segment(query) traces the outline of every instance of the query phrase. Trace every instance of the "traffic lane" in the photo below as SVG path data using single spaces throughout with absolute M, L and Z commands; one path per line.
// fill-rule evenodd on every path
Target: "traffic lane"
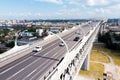
M 47 73 L 50 69 L 50 67 L 55 67 L 52 65 L 57 64 L 59 63 L 57 61 L 56 63 L 52 61 L 52 64 L 51 62 L 47 62 L 50 63 L 46 66 L 47 67 L 41 70 L 43 71 L 39 71 L 35 76 L 33 74 L 33 77 L 29 77 L 28 79 L 25 80 L 39 80 L 43 79 L 43 78 L 45 74 L 46 71 Z M 60 60 L 65 54 L 61 54 L 60 54 L 63 50 L 63 53 L 67 50 L 64 49 L 66 48 L 62 49 L 62 51 L 58 53 L 58 55 L 59 53 L 58 57 L 54 57 Z M 70 48 L 73 46 L 74 42 L 74 40 L 72 45 L 70 40 L 69 42 L 66 42 L 70 45 L 68 46 L 72 46 Z M 43 76 L 43 74 L 44 74 L 44 75 Z
M 88 33 L 92 28 L 93 30 L 93 27 L 97 27 L 95 26 L 99 23 L 97 22 L 95 23 L 94 23 L 82 26 L 82 31 L 81 29 L 82 33 L 84 30 L 84 35 Z
M 25 60 L 24 65 L 20 65 L 14 68 L 13 68 L 6 72 L 1 75 L 0 74 L 0 79 L 2 80 L 6 80 L 6 78 L 11 76 L 23 68 L 29 64 L 33 61 L 37 59 L 35 58 L 36 57 L 32 58 L 28 61 L 26 61 Z
M 49 57 L 50 55 L 46 55 L 45 57 L 50 59 L 55 59 L 54 57 Z M 55 54 L 59 49 L 55 49 L 54 52 L 51 52 Z M 35 71 L 29 68 L 30 69 L 27 74 L 30 73 L 31 71 Z M 22 75 L 20 75 L 21 78 L 23 78 L 23 76 L 26 76 L 24 72 L 24 75 L 22 76 Z M 17 76 L 18 78 L 15 78 L 15 79 L 19 79 L 20 80 L 19 76 Z M 62 47 L 61 51 L 60 51 L 61 54 L 61 52 L 64 48 Z M 41 57 L 40 55 L 36 55 L 36 56 Z M 23 74 L 23 72 L 20 73 L 19 74 Z M 37 67 L 33 67 L 33 68 L 37 68 Z M 26 72 L 27 70 L 23 71 Z M 61 48 L 58 46 L 58 48 Z M 72 46 L 74 43 L 71 45 Z M 36 63 L 37 65 L 38 63 Z M 12 77 L 11 79 L 13 79 Z M 64 55 L 64 52 L 63 52 Z M 71 43 L 71 42 L 70 42 Z M 53 54 L 52 55 L 53 55 Z M 58 55 L 58 54 L 57 54 Z M 58 59 L 57 59 L 58 60 Z M 30 71 L 31 70 L 31 71 Z M 29 72 L 30 71 L 30 72 Z
M 27 64 L 29 62 L 28 60 Z M 16 70 L 17 70 L 17 69 L 16 68 Z
M 57 58 L 53 56 L 49 58 L 55 58 L 55 59 L 60 60 L 64 56 L 64 54 L 66 51 L 64 47 L 61 47 L 62 48 L 62 51 L 58 52 L 57 55 L 61 55 Z M 67 41 L 68 44 L 69 44 L 68 46 L 71 46 L 72 48 L 73 44 L 76 42 L 72 41 L 73 42 L 73 44 L 71 44 L 71 41 Z M 30 78 L 30 76 L 34 76 L 35 73 L 33 74 L 32 72 L 32 75 L 29 76 L 29 77 L 26 78 L 26 77 L 24 79 L 28 80 L 31 79 L 32 77 Z M 42 74 L 40 73 L 40 74 L 38 74 L 38 77 L 41 76 L 43 73 Z M 36 80 L 36 79 L 32 79 L 32 80 Z M 61 54 L 62 52 L 63 51 L 63 54 Z M 50 65 L 53 66 L 53 64 Z M 44 69 L 48 71 L 47 69 Z M 44 72 L 44 73 L 46 73 Z M 64 50 L 64 51 L 63 50 Z M 56 52 L 56 51 L 55 51 Z M 55 62 L 54 62 L 55 63 Z M 46 66 L 46 65 L 45 65 Z M 44 66 L 43 66 L 44 67 Z M 50 67 L 50 66 L 49 66 Z M 40 68 L 41 69 L 41 68 Z M 49 68 L 48 68 L 49 69 Z M 42 69 L 43 70 L 43 69 Z M 41 75 L 40 74 L 41 74 Z
M 57 48 L 56 50 L 58 50 Z M 44 53 L 46 53 L 45 51 Z M 48 49 L 47 52 L 48 52 Z M 28 62 L 30 62 L 28 61 Z M 58 44 L 57 44 L 58 45 Z M 51 47 L 50 48 L 51 48 Z M 54 47 L 53 47 L 54 48 Z M 46 50 L 45 50 L 46 51 Z M 26 63 L 25 64 L 26 64 Z M 19 66 L 18 66 L 19 67 Z M 17 67 L 16 68 L 17 68 Z M 14 69 L 15 69 L 15 68 Z
M 40 80 L 43 79 L 43 78 L 47 71 L 47 74 L 50 69 L 51 68 L 57 66 L 55 65 L 59 62 L 52 61 L 48 61 L 48 65 L 47 63 L 45 66 L 44 65 L 42 69 L 40 68 L 39 67 L 39 71 L 34 75 L 28 78 L 28 80 L 38 80 L 36 79 Z M 64 53 L 64 51 L 66 51 L 64 47 L 62 50 L 63 51 L 61 51 L 54 57 L 60 59 L 62 58 L 64 54 L 60 54 L 61 52 Z M 53 66 L 54 64 L 55 66 Z
M 63 40 L 66 39 L 67 39 L 74 35 L 75 31 L 70 34 L 60 38 L 64 39 Z M 47 47 L 58 41 L 61 42 L 61 40 L 59 39 L 55 40 L 55 41 L 50 43 L 50 44 L 44 46 L 44 47 L 42 48 Z
M 31 58 L 19 65 L 18 65 L 15 67 L 6 72 L 0 76 L 1 79 L 4 80 L 8 77 L 9 77 L 16 73 L 20 70 L 22 69 L 29 64 L 31 64 L 31 62 L 33 62 L 39 57 L 34 57 L 33 55 L 29 57 L 31 57 Z M 48 51 L 45 50 L 45 52 L 46 54 L 50 52 L 52 49 Z M 52 48 L 56 47 L 54 46 L 50 47 Z M 57 45 L 57 44 L 56 43 L 56 45 Z M 59 50 L 59 49 L 58 48 L 58 50 Z M 43 50 L 43 52 L 44 52 L 44 51 Z
M 44 68 L 44 66 L 46 66 L 47 63 L 46 63 L 46 60 L 52 61 L 50 60 L 59 61 L 56 58 L 52 58 L 52 55 L 54 57 L 54 55 L 59 55 L 55 52 L 58 51 L 58 49 L 60 48 L 59 46 L 55 48 L 55 50 L 54 50 L 51 53 L 44 56 L 40 56 L 40 55 L 35 55 L 35 57 L 38 57 L 38 59 L 37 59 L 33 62 L 24 68 L 24 70 L 22 69 L 22 70 L 19 70 L 19 73 L 15 74 L 15 75 L 9 78 L 7 80 L 20 80 L 27 76 L 28 74 L 35 70 L 35 69 L 41 66 L 41 69 Z M 59 50 L 61 52 L 62 49 L 61 50 Z M 57 48 L 59 48 L 57 49 Z M 43 60 L 44 59 L 44 60 Z M 40 65 L 41 64 L 41 65 Z
M 31 54 L 28 55 L 28 56 L 25 56 L 19 59 L 18 60 L 13 62 L 13 63 L 10 64 L 10 66 L 8 65 L 7 68 L 13 67 L 13 64 L 20 64 L 18 63 L 19 61 L 26 59 L 28 57 L 29 58 L 27 62 L 29 63 L 29 61 L 32 57 L 31 57 Z M 57 44 L 58 42 L 56 43 L 57 40 L 56 40 L 49 44 L 48 45 L 45 45 L 45 47 L 48 47 L 55 43 Z M 1 69 L 1 73 L 2 73 L 2 71 L 4 71 L 6 68 L 3 68 Z M 50 48 L 44 48 L 47 49 L 46 51 L 50 50 Z M 41 53 L 45 54 L 46 52 L 43 51 L 43 52 L 41 52 Z M 67 37 L 64 37 L 64 38 L 67 38 L 69 35 Z M 53 48 L 55 45 L 52 46 Z M 18 67 L 19 65 L 15 67 Z M 31 57 L 30 59 L 29 57 Z M 73 32 L 72 35 L 73 35 Z M 31 53 L 34 54 L 34 53 Z M 71 36 L 71 35 L 70 35 Z M 21 62 L 20 62 L 21 63 Z M 23 63 L 24 64 L 24 63 Z M 11 64 L 12 64 L 12 65 Z M 21 65 L 21 64 L 20 65 Z M 26 65 L 25 65 L 26 66 Z M 6 67 L 6 66 L 5 67 Z
M 6 65 L 1 68 L 0 69 L 0 73 L 5 70 L 11 67 L 16 64 L 20 63 L 22 60 L 26 59 L 26 58 L 31 56 L 31 54 L 28 54 L 24 56 L 10 63 Z M 45 47 L 51 45 L 50 42 L 48 45 L 42 46 Z M 58 40 L 53 41 L 56 42 Z M 63 38 L 65 37 L 64 35 Z M 73 30 L 73 32 L 74 32 L 74 31 Z M 28 49 L 28 51 L 29 51 L 29 50 Z M 32 50 L 31 49 L 31 51 L 32 51 Z
M 37 80 L 35 78 L 31 80 Z M 69 44 L 73 45 L 70 43 L 72 42 L 68 43 Z M 38 76 L 40 76 L 39 74 Z
M 26 55 L 25 56 L 18 59 L 4 66 L 0 68 L 0 73 L 1 73 L 7 69 L 11 67 L 13 67 L 13 65 L 15 65 L 19 63 L 23 60 L 24 60 L 32 55 L 30 54 Z
M 26 66 L 26 63 L 29 64 L 31 61 L 32 55 L 36 53 L 31 53 L 31 56 L 27 57 L 27 59 L 24 59 L 22 62 L 21 64 L 21 62 L 16 64 L 17 65 L 12 66 L 12 68 L 9 68 L 12 70 L 13 67 L 14 69 L 18 70 L 17 67 L 19 67 L 21 65 L 23 66 L 21 68 Z M 48 48 L 46 48 L 42 50 L 42 53 L 45 54 L 47 52 L 43 52 Z M 52 47 L 53 47 L 57 45 L 57 42 L 56 44 L 52 45 Z M 51 49 L 51 45 L 48 49 L 48 51 L 50 47 Z M 0 73 L 1 75 L 4 71 Z M 33 60 L 32 58 L 33 62 L 35 59 Z M 24 63 L 25 65 L 23 65 Z M 8 71 L 9 71 L 9 70 L 8 69 Z M 16 68 L 15 68 L 15 67 L 16 67 Z

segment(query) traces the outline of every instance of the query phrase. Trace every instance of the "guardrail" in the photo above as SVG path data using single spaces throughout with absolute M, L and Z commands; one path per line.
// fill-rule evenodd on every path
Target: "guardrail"
M 51 72 L 52 71 L 48 71 L 52 73 L 49 73 L 49 75 L 47 74 L 43 77 L 45 78 L 41 78 L 45 80 L 50 80 L 51 77 L 54 73 L 55 75 L 55 71 L 56 73 L 58 69 L 57 68 L 58 65 L 63 61 L 64 57 L 62 58 L 60 58 L 62 59 L 58 62 L 56 67 L 53 67 L 53 71 Z M 69 52 L 73 50 L 74 48 L 75 50 L 75 48 L 78 44 L 82 44 L 80 43 L 82 40 L 81 38 L 69 51 Z
M 14 52 L 16 54 L 8 54 L 7 56 L 8 51 L 4 53 L 3 52 L 3 56 L 5 53 L 5 56 L 0 58 L 0 63 L 5 60 L 15 56 L 19 53 L 23 51 L 26 50 L 26 47 L 27 49 L 29 45 L 25 45 L 23 46 L 16 46 L 10 50 L 9 51 L 10 52 Z M 17 48 L 21 48 L 20 47 L 22 48 L 16 51 L 13 51 L 17 49 Z M 19 51 L 19 52 L 18 53 L 18 51 Z M 21 50 L 22 50 L 22 51 L 21 51 Z
M 45 74 L 44 80 L 50 80 L 51 77 L 54 73 L 55 75 L 56 70 L 57 72 L 57 67 L 62 61 L 64 58 L 62 58 L 59 62 L 57 66 L 53 68 L 53 70 L 50 74 L 49 72 L 49 75 L 46 76 Z M 69 53 L 70 52 L 75 49 L 75 48 L 81 44 L 82 39 L 81 39 L 70 49 Z M 86 35 L 86 36 L 90 33 L 92 32 L 90 30 Z M 98 26 L 97 24 L 96 27 L 94 27 L 95 30 L 97 26 Z M 87 44 L 88 43 L 89 40 L 87 40 Z M 86 44 L 86 42 L 84 46 L 83 44 L 83 48 Z M 93 32 L 91 35 L 92 37 Z M 80 49 L 80 51 L 81 51 L 81 50 Z

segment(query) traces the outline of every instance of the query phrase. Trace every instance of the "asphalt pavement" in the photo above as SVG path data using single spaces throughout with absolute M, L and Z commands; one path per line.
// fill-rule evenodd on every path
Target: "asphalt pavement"
M 19 59 L 1 68 L 0 69 L 0 80 L 42 80 L 44 76 L 50 69 L 51 68 L 57 65 L 58 62 L 59 64 L 60 59 L 64 56 L 67 51 L 65 47 L 66 46 L 59 46 L 59 42 L 62 42 L 58 39 L 53 41 L 52 42 L 45 45 L 41 51 L 37 52 L 32 52 L 32 49 L 30 53 L 31 54 L 26 55 Z M 71 47 L 77 42 L 72 40 L 74 39 L 76 35 L 75 32 L 77 31 L 74 31 L 62 37 L 65 41 L 67 44 L 69 49 L 73 48 Z M 91 23 L 93 24 L 88 24 L 81 27 L 83 28 L 77 29 L 81 31 L 79 32 L 85 33 L 80 35 L 79 35 L 82 39 L 84 35 L 92 29 L 93 26 L 94 28 L 97 23 Z

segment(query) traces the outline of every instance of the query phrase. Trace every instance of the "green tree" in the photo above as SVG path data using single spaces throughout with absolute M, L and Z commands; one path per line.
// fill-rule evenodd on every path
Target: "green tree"
M 15 44 L 14 45 L 14 41 L 7 43 L 6 46 L 7 47 L 13 48 Z

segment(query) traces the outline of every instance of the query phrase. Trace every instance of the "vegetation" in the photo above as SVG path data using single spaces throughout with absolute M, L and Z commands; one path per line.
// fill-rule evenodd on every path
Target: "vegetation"
M 0 50 L 0 54 L 1 54 L 7 50 L 1 49 Z
M 115 64 L 119 66 L 120 66 L 120 50 L 113 50 L 109 49 L 104 46 L 99 46 L 101 45 L 97 46 L 94 46 L 93 49 L 95 50 L 102 51 L 109 55 L 113 58 Z
M 91 62 L 90 65 L 90 70 L 89 71 L 81 70 L 80 69 L 80 73 L 79 71 L 80 75 L 91 77 L 96 79 L 97 80 L 99 79 L 97 78 L 103 78 L 104 66 L 104 65 L 97 63 Z
M 95 51 L 92 50 L 90 60 L 93 61 L 101 62 L 108 63 L 110 62 L 109 58 L 104 54 L 98 51 L 99 50 Z M 99 57 L 98 58 L 98 56 L 99 56 Z
M 114 43 L 112 42 L 112 38 L 116 38 L 114 39 L 119 40 L 120 38 L 120 36 L 119 35 L 115 35 L 110 32 L 108 32 L 104 34 L 103 35 L 99 33 L 98 37 L 98 41 L 101 42 L 105 43 L 107 47 L 111 49 L 118 50 L 120 49 L 120 43 Z
M 103 79 L 104 65 L 99 63 L 91 62 L 90 63 L 90 70 L 89 71 L 81 70 L 80 71 L 80 75 L 86 76 L 96 79 L 94 80 Z M 104 54 L 98 51 L 98 48 L 94 47 L 93 48 L 92 52 L 91 50 L 91 55 L 90 60 L 93 61 L 100 62 L 109 63 L 110 61 L 108 57 Z M 99 57 L 98 58 L 98 56 L 99 56 Z
M 114 33 L 113 34 L 114 38 L 118 41 L 120 41 L 120 33 L 119 35 Z
M 6 47 L 10 47 L 10 48 L 14 47 L 15 43 L 14 45 L 14 41 L 11 42 L 6 44 Z
M 113 50 L 106 48 L 108 47 L 102 46 L 98 45 L 100 46 L 94 46 L 92 51 L 91 54 L 91 59 L 90 57 L 91 61 L 95 61 L 109 63 L 110 61 L 107 56 L 104 55 L 106 54 L 110 55 L 113 59 L 115 64 L 116 65 L 120 66 L 120 50 Z M 98 80 L 99 77 L 99 79 L 103 78 L 104 67 L 105 66 L 99 63 L 97 63 L 91 62 L 90 65 L 90 70 L 89 71 L 81 70 L 80 71 L 80 75 L 91 77 L 96 79 L 94 80 Z M 101 52 L 105 52 L 105 54 L 102 53 L 101 55 Z M 98 56 L 100 57 L 95 57 Z M 94 51 L 95 50 L 97 51 Z

